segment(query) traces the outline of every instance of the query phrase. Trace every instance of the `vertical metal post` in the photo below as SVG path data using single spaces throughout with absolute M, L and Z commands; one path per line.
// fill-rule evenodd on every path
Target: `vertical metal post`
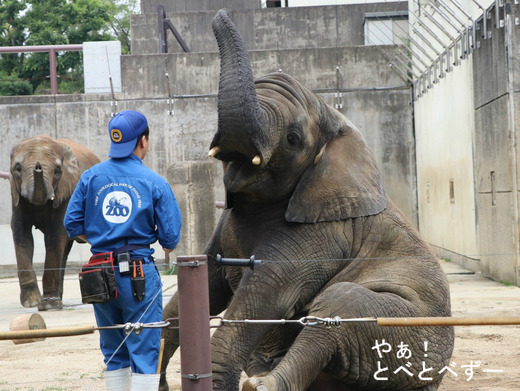
M 207 256 L 202 254 L 195 256 L 181 256 L 177 257 L 178 276 L 179 322 L 180 353 L 181 359 L 181 386 L 183 391 L 212 391 L 210 344 L 209 301 L 208 272 Z
M 49 52 L 50 68 L 50 76 L 51 94 L 55 96 L 58 92 L 57 81 L 56 58 L 56 51 L 54 48 L 50 48 Z
M 164 21 L 166 17 L 165 11 L 163 5 L 158 5 L 157 9 L 158 15 L 158 21 L 159 43 L 159 53 L 167 53 L 167 39 L 166 35 L 167 33 Z

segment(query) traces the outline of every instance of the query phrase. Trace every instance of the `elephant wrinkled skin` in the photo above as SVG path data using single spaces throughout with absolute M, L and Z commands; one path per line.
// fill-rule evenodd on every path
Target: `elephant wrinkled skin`
M 70 140 L 64 139 L 55 140 L 43 135 L 29 138 L 21 141 L 12 148 L 11 155 L 10 180 L 12 201 L 12 211 L 11 226 L 16 253 L 19 283 L 21 288 L 20 301 L 24 307 L 37 307 L 41 311 L 62 308 L 63 281 L 66 262 L 73 243 L 68 237 L 62 222 L 68 203 L 82 172 L 100 161 L 96 155 L 85 147 Z M 43 296 L 39 291 L 36 275 L 32 265 L 33 261 L 34 244 L 32 232 L 33 226 L 43 232 L 46 251 L 42 282 Z
M 218 128 L 210 147 L 210 155 L 224 162 L 224 182 L 227 194 L 227 204 L 212 238 L 205 251 L 209 260 L 210 313 L 215 316 L 225 310 L 225 319 L 298 319 L 304 316 L 324 318 L 407 317 L 446 317 L 451 315 L 448 281 L 427 245 L 399 210 L 385 195 L 379 171 L 363 137 L 352 123 L 315 94 L 286 74 L 274 73 L 254 80 L 246 49 L 238 32 L 225 10 L 216 14 L 213 27 L 219 45 L 221 64 L 218 104 Z M 452 327 L 379 327 L 373 323 L 342 323 L 339 327 L 228 323 L 216 329 L 211 339 L 213 390 L 238 390 L 242 370 L 248 375 L 242 390 L 436 390 L 453 351 L 454 336 Z M 252 255 L 263 262 L 252 270 L 218 265 L 215 260 L 218 253 L 226 258 L 248 258 Z M 164 330 L 165 346 L 163 370 L 179 343 L 177 330 Z M 165 319 L 178 316 L 178 303 L 176 294 L 165 308 Z M 164 372 L 160 390 L 168 389 Z

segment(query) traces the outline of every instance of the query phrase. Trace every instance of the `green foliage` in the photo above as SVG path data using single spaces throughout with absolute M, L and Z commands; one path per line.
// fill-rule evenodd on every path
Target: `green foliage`
M 138 0 L 0 0 L 0 46 L 47 45 L 81 44 L 85 42 L 120 40 L 123 54 L 130 53 L 130 15 L 138 12 Z M 29 81 L 35 93 L 46 90 L 49 80 L 50 71 L 49 56 L 47 52 L 3 54 L 0 57 L 0 71 L 4 71 L 7 75 L 17 74 L 22 79 Z M 79 92 L 83 91 L 83 64 L 82 53 L 77 51 L 56 52 L 57 74 L 72 80 L 59 80 L 58 89 L 61 93 Z
M 4 71 L 0 71 L 0 95 L 3 96 L 29 95 L 33 93 L 32 85 L 27 81 L 22 80 L 18 78 L 17 74 L 9 75 Z

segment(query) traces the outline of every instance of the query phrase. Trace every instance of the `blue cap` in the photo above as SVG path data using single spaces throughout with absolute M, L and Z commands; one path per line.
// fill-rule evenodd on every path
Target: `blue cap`
M 117 113 L 109 123 L 109 133 L 111 140 L 111 144 L 108 156 L 114 158 L 121 158 L 129 156 L 132 154 L 136 146 L 137 139 L 146 129 L 148 125 L 146 117 L 142 114 L 133 110 L 128 110 Z

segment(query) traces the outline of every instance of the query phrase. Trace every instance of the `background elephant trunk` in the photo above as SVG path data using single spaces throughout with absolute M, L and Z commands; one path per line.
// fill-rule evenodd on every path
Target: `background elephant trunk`
M 34 185 L 32 191 L 32 197 L 29 197 L 30 202 L 37 205 L 43 205 L 49 200 L 54 199 L 54 192 L 51 187 L 51 191 L 48 191 L 45 179 L 44 172 L 42 165 L 38 161 L 35 165 L 34 172 L 33 171 Z
M 225 155 L 229 153 L 237 152 L 251 159 L 259 154 L 263 165 L 270 159 L 272 150 L 266 133 L 267 125 L 266 113 L 260 109 L 257 97 L 252 70 L 245 45 L 240 35 L 225 10 L 220 10 L 215 17 L 212 28 L 218 43 L 221 64 L 218 99 L 218 129 L 210 148 L 219 147 L 223 155 L 217 156 L 226 160 Z

